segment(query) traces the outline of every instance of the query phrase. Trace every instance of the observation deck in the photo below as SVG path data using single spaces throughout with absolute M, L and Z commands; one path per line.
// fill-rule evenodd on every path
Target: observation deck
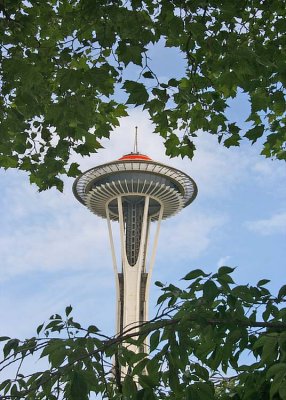
M 154 161 L 149 157 L 143 154 L 137 153 L 130 153 L 115 161 L 94 167 L 85 172 L 76 179 L 73 188 L 74 195 L 79 201 L 90 209 L 94 214 L 107 219 L 106 206 L 108 206 L 111 220 L 119 220 L 119 215 L 117 201 L 117 196 L 123 196 L 123 201 L 132 196 L 134 201 L 138 201 L 145 196 L 150 196 L 150 201 L 148 214 L 152 221 L 157 220 L 159 215 L 160 207 L 163 206 L 163 212 L 162 219 L 165 219 L 175 214 L 188 205 L 194 200 L 197 194 L 197 187 L 193 179 L 183 172 L 179 170 L 161 163 Z

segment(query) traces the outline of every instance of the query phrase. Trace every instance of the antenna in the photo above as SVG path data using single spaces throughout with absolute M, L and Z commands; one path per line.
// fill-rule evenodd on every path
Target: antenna
M 137 130 L 138 132 L 138 128 L 136 125 L 135 130 L 135 134 L 134 149 L 134 153 L 136 154 L 140 153 L 138 151 L 138 134 Z

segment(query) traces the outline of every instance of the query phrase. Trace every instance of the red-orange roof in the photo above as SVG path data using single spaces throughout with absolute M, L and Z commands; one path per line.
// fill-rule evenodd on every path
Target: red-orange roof
M 118 159 L 121 161 L 128 160 L 139 160 L 148 161 L 152 161 L 152 160 L 149 156 L 137 153 L 132 153 L 125 155 Z

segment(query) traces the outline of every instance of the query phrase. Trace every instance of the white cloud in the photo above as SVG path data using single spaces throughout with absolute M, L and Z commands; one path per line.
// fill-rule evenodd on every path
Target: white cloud
M 3 211 L 2 228 L 0 233 L 1 279 L 24 273 L 36 271 L 68 270 L 70 269 L 81 270 L 93 268 L 103 268 L 111 263 L 106 223 L 93 215 L 75 200 L 71 192 L 72 179 L 65 179 L 65 190 L 63 195 L 55 190 L 38 193 L 35 187 L 28 184 L 28 179 L 20 172 L 8 171 L 0 176 L 3 181 L 2 188 L 1 207 Z M 116 159 L 133 150 L 135 126 L 139 126 L 139 150 L 149 155 L 155 160 L 172 165 L 190 174 L 198 184 L 199 194 L 195 202 L 196 211 L 193 212 L 193 204 L 177 216 L 162 224 L 159 249 L 164 255 L 175 252 L 182 257 L 197 258 L 206 251 L 214 233 L 227 221 L 227 214 L 223 211 L 216 212 L 213 208 L 204 209 L 203 200 L 222 199 L 230 195 L 237 186 L 238 182 L 248 176 L 250 167 L 253 163 L 252 153 L 243 152 L 239 149 L 226 149 L 216 143 L 216 139 L 201 133 L 198 142 L 198 151 L 193 161 L 177 158 L 171 160 L 166 156 L 162 138 L 152 132 L 153 128 L 145 113 L 138 110 L 132 110 L 130 117 L 122 119 L 120 127 L 111 135 L 111 139 L 102 140 L 104 148 L 91 157 L 74 157 L 80 164 L 82 170 Z
M 11 177 L 2 205 L 3 215 L 1 219 L 0 243 L 1 265 L 0 279 L 4 280 L 15 275 L 31 272 L 63 270 L 61 269 L 72 270 L 76 269 L 104 268 L 109 261 L 108 257 L 104 257 L 106 253 L 105 248 L 109 245 L 105 220 L 94 218 L 90 212 L 82 207 L 72 196 L 70 185 L 64 194 L 53 191 L 38 193 L 35 189 L 18 177 Z
M 220 258 L 219 259 L 217 263 L 217 267 L 226 266 L 231 257 L 228 255 L 224 256 L 223 256 Z
M 210 243 L 214 238 L 220 229 L 227 221 L 227 217 L 223 215 L 207 215 L 197 211 L 196 212 L 184 210 L 184 211 L 180 216 L 176 216 L 177 221 L 167 220 L 166 222 L 162 221 L 162 227 L 159 248 L 162 257 L 166 260 L 170 260 L 174 257 L 176 261 L 185 260 L 193 260 L 198 258 L 207 250 Z
M 72 179 L 65 179 L 65 189 L 63 195 L 55 190 L 39 193 L 34 186 L 30 186 L 26 175 L 18 171 L 2 171 L 0 175 L 1 182 L 0 189 L 1 226 L 0 233 L 0 279 L 2 286 L 0 293 L 0 316 L 3 323 L 2 331 L 20 336 L 30 335 L 30 329 L 54 312 L 60 312 L 68 304 L 74 304 L 79 321 L 90 321 L 112 331 L 114 324 L 114 281 L 106 222 L 94 216 L 74 198 L 71 191 Z M 114 160 L 133 150 L 133 145 L 135 126 L 139 127 L 139 150 L 156 160 L 178 168 L 190 174 L 197 182 L 199 191 L 197 199 L 178 215 L 162 223 L 154 272 L 154 279 L 170 281 L 182 277 L 189 265 L 188 260 L 196 264 L 200 257 L 206 257 L 213 265 L 226 248 L 230 255 L 232 240 L 225 236 L 225 227 L 233 221 L 233 213 L 239 219 L 232 202 L 240 200 L 232 194 L 237 192 L 237 188 L 245 182 L 257 184 L 259 176 L 266 187 L 271 189 L 277 163 L 268 163 L 265 168 L 253 149 L 226 149 L 217 144 L 215 137 L 201 133 L 198 142 L 198 150 L 192 162 L 187 159 L 170 159 L 166 156 L 162 138 L 158 134 L 154 134 L 152 125 L 143 112 L 133 110 L 130 117 L 122 119 L 120 127 L 111 135 L 111 139 L 106 139 L 101 142 L 105 148 L 90 157 L 74 156 L 74 161 L 78 161 L 83 171 L 96 165 Z M 227 260 L 225 255 L 218 263 L 225 264 Z M 213 249 L 216 258 L 211 260 Z M 152 287 L 151 296 L 156 292 Z M 245 190 L 245 200 L 248 194 Z
M 262 158 L 255 160 L 254 164 L 252 165 L 251 172 L 256 185 L 262 189 L 263 189 L 264 193 L 271 196 L 275 196 L 277 200 L 279 197 L 283 200 L 285 199 L 286 191 L 286 185 L 282 184 L 286 181 L 286 170 L 283 161 L 276 160 L 264 159 Z
M 0 316 L 2 323 L 1 330 L 2 334 L 13 336 L 19 332 L 26 337 L 35 333 L 35 328 L 41 323 L 55 313 L 64 314 L 65 307 L 71 304 L 74 308 L 73 315 L 77 321 L 87 324 L 96 323 L 101 327 L 103 320 L 111 331 L 113 331 L 115 310 L 114 311 L 115 287 L 111 266 L 105 270 L 98 273 L 97 269 L 86 271 L 70 271 L 69 274 L 54 274 L 51 278 L 46 274 L 41 274 L 38 280 L 30 273 L 24 275 L 24 281 L 13 279 L 9 290 L 3 287 L 0 293 Z M 18 287 L 22 288 L 22 292 L 18 292 Z
M 250 230 L 257 233 L 262 235 L 285 234 L 286 232 L 286 212 L 280 212 L 282 213 L 277 213 L 273 215 L 269 218 L 253 221 L 249 221 L 245 223 L 245 226 Z
M 52 224 L 46 223 L 42 225 L 26 226 L 19 230 L 15 229 L 15 231 L 12 235 L 0 237 L 0 248 L 2 263 L 1 280 L 15 274 L 33 271 L 69 269 L 85 269 L 91 267 L 90 259 L 93 255 L 97 260 L 102 260 L 102 256 L 106 253 L 103 249 L 108 242 L 105 233 L 106 229 L 102 225 L 97 223 L 97 229 L 95 229 L 95 224 L 85 218 L 67 216 L 67 219 L 60 218 L 56 218 Z M 97 268 L 102 268 L 102 263 L 98 263 Z
M 74 154 L 74 161 L 78 162 L 83 171 L 96 165 L 117 159 L 133 150 L 135 126 L 138 126 L 138 133 L 139 151 L 150 156 L 154 160 L 170 165 L 187 173 L 196 181 L 199 191 L 199 198 L 214 199 L 220 199 L 231 198 L 236 191 L 238 185 L 242 182 L 252 180 L 254 184 L 262 184 L 271 191 L 274 184 L 279 180 L 286 178 L 286 172 L 280 161 L 267 160 L 258 154 L 258 149 L 254 146 L 235 147 L 228 149 L 218 144 L 216 136 L 199 131 L 195 142 L 197 150 L 192 161 L 187 158 L 181 159 L 180 157 L 171 159 L 165 155 L 164 139 L 160 135 L 153 132 L 154 127 L 148 118 L 148 114 L 138 109 L 129 110 L 130 116 L 121 119 L 120 126 L 111 134 L 110 139 L 103 139 L 101 142 L 104 148 L 100 149 L 98 153 L 90 157 L 82 157 Z
M 230 198 L 233 193 L 236 189 L 239 182 L 249 175 L 249 171 L 257 157 L 253 151 L 246 152 L 239 148 L 227 149 L 217 143 L 217 138 L 202 132 L 198 132 L 198 138 L 196 139 L 197 151 L 192 162 L 187 158 L 181 159 L 180 157 L 170 159 L 165 153 L 164 140 L 160 135 L 153 132 L 154 127 L 148 118 L 147 113 L 135 109 L 130 111 L 130 116 L 121 119 L 120 127 L 113 132 L 110 139 L 103 139 L 102 144 L 104 148 L 92 157 L 82 157 L 75 155 L 74 160 L 78 162 L 83 171 L 96 165 L 117 159 L 133 150 L 135 126 L 138 126 L 138 133 L 139 151 L 150 156 L 154 160 L 164 163 L 179 169 L 189 174 L 197 183 L 199 192 L 198 199 L 204 198 L 209 199 Z
M 254 163 L 252 168 L 257 178 L 261 179 L 269 178 L 282 179 L 286 177 L 286 173 L 285 166 L 282 162 L 275 160 L 269 159 L 265 159 L 261 158 Z

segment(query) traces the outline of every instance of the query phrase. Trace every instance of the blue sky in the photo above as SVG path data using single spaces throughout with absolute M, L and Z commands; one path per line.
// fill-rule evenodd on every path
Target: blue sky
M 191 269 L 200 268 L 213 273 L 221 265 L 237 266 L 234 276 L 237 282 L 254 284 L 262 278 L 271 279 L 271 288 L 275 291 L 286 282 L 285 271 L 286 209 L 285 162 L 268 160 L 259 155 L 259 145 L 251 146 L 248 141 L 238 148 L 226 149 L 217 143 L 213 136 L 200 132 L 197 142 L 198 149 L 194 160 L 169 159 L 165 155 L 162 139 L 155 134 L 146 114 L 138 109 L 130 111 L 130 116 L 122 119 L 120 127 L 114 131 L 110 139 L 103 142 L 104 148 L 90 158 L 75 158 L 83 171 L 96 165 L 116 159 L 132 150 L 135 125 L 139 126 L 139 150 L 154 159 L 178 168 L 191 175 L 197 183 L 199 192 L 195 201 L 178 215 L 162 223 L 153 279 L 176 284 Z M 38 193 L 36 187 L 30 185 L 26 174 L 18 171 L 0 171 L 0 195 L 1 218 L 0 243 L 0 317 L 1 323 L 0 334 L 23 338 L 34 335 L 36 327 L 53 313 L 63 313 L 66 305 L 73 305 L 75 318 L 84 324 L 94 324 L 107 333 L 114 334 L 115 320 L 115 289 L 106 222 L 94 216 L 73 197 L 71 190 L 73 179 L 65 179 L 65 187 L 63 195 L 54 190 Z M 180 75 L 183 62 L 177 62 L 171 53 L 160 54 L 161 50 L 154 57 L 154 66 L 159 69 L 159 76 L 166 76 L 174 70 Z M 241 96 L 230 106 L 229 115 L 241 121 L 248 111 L 247 99 Z M 155 313 L 155 300 L 159 290 L 152 283 L 151 291 L 150 316 Z M 164 57 L 167 63 L 157 63 Z
M 286 171 L 283 163 L 264 159 L 258 155 L 258 149 L 245 144 L 240 148 L 226 149 L 216 143 L 212 136 L 201 134 L 198 143 L 198 150 L 194 160 L 168 159 L 165 155 L 161 138 L 153 133 L 147 115 L 138 110 L 133 110 L 129 118 L 124 118 L 121 125 L 112 136 L 111 140 L 104 142 L 104 148 L 98 154 L 80 161 L 82 170 L 118 158 L 132 149 L 135 124 L 139 126 L 139 149 L 155 160 L 167 163 L 190 174 L 197 183 L 199 192 L 195 201 L 178 215 L 162 223 L 153 281 L 177 282 L 192 268 L 200 268 L 214 272 L 219 265 L 237 266 L 235 273 L 236 280 L 241 283 L 249 282 L 254 283 L 263 278 L 271 279 L 274 291 L 285 282 L 284 261 L 286 229 L 285 184 Z M 0 281 L 1 285 L 0 300 L 1 335 L 7 334 L 12 336 L 25 337 L 33 334 L 36 326 L 53 313 L 62 313 L 66 305 L 73 304 L 75 317 L 83 323 L 94 323 L 107 332 L 112 333 L 114 329 L 114 284 L 106 221 L 99 219 L 82 206 L 73 196 L 71 190 L 73 179 L 67 179 L 63 195 L 54 190 L 38 193 L 36 187 L 29 185 L 27 175 L 17 171 L 1 171 L 1 193 L 0 204 L 2 212 L 0 238 L 1 270 Z M 152 300 L 150 314 L 154 313 L 154 305 L 158 290 L 153 284 L 151 291 Z

